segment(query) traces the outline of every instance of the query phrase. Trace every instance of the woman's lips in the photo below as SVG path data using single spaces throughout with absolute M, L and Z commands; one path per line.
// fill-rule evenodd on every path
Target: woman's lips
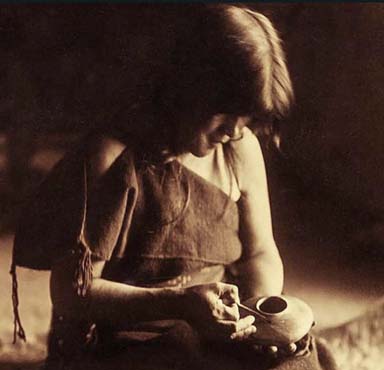
M 217 147 L 217 146 L 223 142 L 220 141 L 210 141 L 210 147 L 213 148 Z
M 215 136 L 210 139 L 210 142 L 216 145 L 216 144 L 225 143 L 226 141 L 225 139 L 226 135 L 222 136 L 219 136 L 221 137 Z
M 225 136 L 219 140 L 215 139 L 210 141 L 216 145 L 217 144 L 224 144 L 226 143 L 231 139 L 227 136 Z

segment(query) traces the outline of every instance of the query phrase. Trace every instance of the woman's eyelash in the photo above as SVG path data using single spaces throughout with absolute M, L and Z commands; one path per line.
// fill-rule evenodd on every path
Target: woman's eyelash
M 222 124 L 224 125 L 219 126 L 218 130 L 220 133 L 224 133 L 224 134 L 228 132 L 229 129 L 228 128 L 226 125 L 227 124 Z

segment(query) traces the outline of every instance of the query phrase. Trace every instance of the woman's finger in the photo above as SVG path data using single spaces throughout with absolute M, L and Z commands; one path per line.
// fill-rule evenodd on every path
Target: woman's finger
M 254 323 L 255 319 L 253 316 L 248 316 L 246 317 L 238 320 L 237 322 L 229 321 L 228 327 L 230 330 L 230 336 L 231 336 L 236 333 L 239 333 L 249 328 Z M 223 320 L 223 322 L 227 323 L 228 322 Z
M 253 324 L 245 329 L 232 334 L 230 338 L 233 340 L 241 341 L 247 339 L 257 331 L 256 327 Z
M 290 355 L 294 354 L 297 350 L 297 345 L 294 343 L 290 343 L 289 345 L 282 347 L 279 348 L 279 352 L 280 352 L 285 355 Z
M 274 346 L 268 346 L 256 344 L 253 345 L 253 349 L 258 353 L 262 353 L 267 354 L 272 357 L 283 356 L 290 356 L 296 353 L 297 349 L 297 345 L 295 343 L 291 343 L 291 344 L 284 346 L 280 347 Z
M 255 322 L 255 317 L 251 315 L 250 315 L 241 319 L 236 322 L 236 332 L 243 330 L 244 330 L 250 326 Z
M 238 287 L 236 285 L 228 284 L 221 284 L 221 288 L 220 297 L 223 301 L 225 304 L 229 305 L 240 302 Z
M 218 330 L 217 332 L 221 334 L 219 335 L 224 338 L 230 339 L 232 334 L 242 331 L 243 331 L 252 325 L 254 321 L 254 317 L 252 316 L 248 316 L 248 317 L 241 319 L 238 322 L 226 320 L 220 320 L 216 321 L 216 323 Z
M 232 322 L 236 322 L 240 318 L 240 314 L 237 306 L 236 305 L 230 306 L 225 305 L 223 301 L 221 299 L 217 299 L 214 305 L 212 312 L 213 317 L 216 321 L 223 320 Z
M 255 320 L 255 317 L 250 315 L 239 320 L 235 323 L 234 324 L 234 329 L 232 333 L 231 334 L 231 339 L 235 339 L 238 335 L 239 338 L 243 336 L 242 332 L 243 332 L 249 328 L 250 327 L 251 327 Z M 255 329 L 251 329 L 252 332 Z
M 279 350 L 277 346 L 267 346 L 266 349 L 266 351 L 269 355 L 274 357 L 277 356 L 278 352 L 278 350 Z
M 229 320 L 237 322 L 240 318 L 240 314 L 238 306 L 234 303 L 230 305 L 224 304 L 224 302 L 222 302 L 222 315 L 221 319 L 225 320 Z

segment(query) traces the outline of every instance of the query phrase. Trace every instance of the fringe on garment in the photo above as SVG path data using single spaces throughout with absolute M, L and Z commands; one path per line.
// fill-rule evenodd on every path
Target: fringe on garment
M 10 273 L 12 277 L 12 300 L 14 319 L 14 323 L 13 344 L 17 343 L 16 342 L 18 337 L 24 341 L 25 343 L 26 341 L 26 336 L 25 331 L 21 322 L 19 311 L 19 307 L 18 286 L 16 271 L 16 265 L 13 260 L 12 262 L 10 272 Z
M 86 164 L 84 160 L 84 169 L 83 192 L 84 196 L 83 203 L 83 211 L 81 227 L 78 234 L 77 243 L 77 249 L 74 253 L 78 254 L 78 262 L 74 273 L 73 286 L 76 292 L 79 297 L 85 297 L 92 281 L 92 262 L 91 258 L 92 254 L 91 250 L 88 245 L 85 238 L 85 227 L 87 212 L 87 177 Z M 12 279 L 12 299 L 14 319 L 14 328 L 13 343 L 15 344 L 18 338 L 19 338 L 26 342 L 26 336 L 25 331 L 21 322 L 19 310 L 18 284 L 16 270 L 16 264 L 13 255 L 10 272 Z
M 92 263 L 91 256 L 92 254 L 90 248 L 81 240 L 79 240 L 78 246 L 80 250 L 79 251 L 80 254 L 76 270 L 74 276 L 73 285 L 75 289 L 78 296 L 81 297 L 85 297 L 92 280 Z
M 91 257 L 92 253 L 86 241 L 85 235 L 85 231 L 87 214 L 87 207 L 88 201 L 87 196 L 88 192 L 87 181 L 87 172 L 86 161 L 84 161 L 83 178 L 83 212 L 81 226 L 78 235 L 77 245 L 79 249 L 78 252 L 80 254 L 77 267 L 75 271 L 74 279 L 73 284 L 78 296 L 85 297 L 92 280 L 92 262 Z

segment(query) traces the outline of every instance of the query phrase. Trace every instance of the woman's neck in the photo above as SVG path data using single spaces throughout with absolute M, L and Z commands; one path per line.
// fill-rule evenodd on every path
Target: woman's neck
M 236 179 L 232 170 L 226 161 L 222 145 L 220 145 L 206 156 L 202 157 L 198 157 L 190 153 L 185 153 L 176 157 L 177 161 L 190 170 L 222 190 L 225 193 L 235 201 L 239 200 L 240 192 Z

